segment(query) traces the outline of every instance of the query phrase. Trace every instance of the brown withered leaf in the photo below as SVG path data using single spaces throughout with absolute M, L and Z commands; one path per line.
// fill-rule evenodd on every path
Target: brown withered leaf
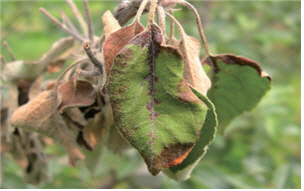
M 102 140 L 104 136 L 106 129 L 107 128 L 113 125 L 113 121 L 112 112 L 109 102 L 109 96 L 105 94 L 99 94 L 98 101 L 99 99 L 102 106 L 101 107 L 101 111 L 95 114 L 93 118 L 88 119 L 88 123 L 85 127 L 83 131 L 84 135 L 84 138 L 93 149 L 95 149 Z
M 24 170 L 25 170 L 28 165 L 28 162 L 25 151 L 23 147 L 24 143 L 22 140 L 21 134 L 18 134 L 14 133 L 16 134 L 11 134 L 10 139 L 11 137 L 12 145 L 12 150 L 10 152 L 14 159 L 17 164 Z
M 88 123 L 85 127 L 83 131 L 83 134 L 84 138 L 90 146 L 94 149 L 101 141 L 104 136 L 105 128 L 104 124 L 105 122 L 105 117 L 104 117 L 102 112 L 98 112 L 100 113 L 95 114 L 94 118 L 90 118 L 88 121 Z
M 88 106 L 94 103 L 96 98 L 96 93 L 94 88 L 90 82 L 82 80 L 77 80 L 77 79 L 73 77 L 68 82 L 64 83 L 58 87 L 58 91 L 62 96 L 62 100 L 57 110 L 60 112 L 65 108 L 69 107 L 82 106 Z
M 46 155 L 43 151 L 43 147 L 36 133 L 31 132 L 27 132 L 25 135 L 25 141 L 24 147 L 26 155 L 28 161 L 28 165 L 24 171 L 24 180 L 28 183 L 30 183 L 36 185 L 42 182 L 50 182 L 52 178 L 51 177 L 49 170 L 48 160 Z
M 9 140 L 8 117 L 8 107 L 4 107 L 2 108 L 1 109 L 1 114 L 0 112 L 1 120 L 1 127 L 0 125 L 1 133 L 1 146 L 0 151 L 3 152 L 7 152 L 11 150 L 12 150 L 12 144 L 10 140 Z
M 79 109 L 78 107 L 69 107 L 71 108 L 66 108 L 64 109 L 62 115 L 63 113 L 63 118 L 67 118 L 68 121 L 73 124 L 71 126 L 75 127 L 77 130 L 82 129 L 87 125 L 87 123 L 86 119 L 85 119 L 83 114 Z
M 144 30 L 144 28 L 136 19 L 133 23 L 125 27 L 124 27 L 113 33 L 107 38 L 106 39 L 103 45 L 103 51 L 105 72 L 107 77 L 109 76 L 112 65 L 117 54 L 123 47 L 129 43 L 132 38 Z
M 193 37 L 184 34 L 180 45 L 180 49 L 185 59 L 184 64 L 184 71 L 183 75 L 186 82 L 202 93 L 204 95 L 206 95 L 208 90 L 211 86 L 211 82 L 201 65 L 199 56 L 200 48 L 200 44 L 198 40 Z
M 103 15 L 101 18 L 102 18 L 102 21 L 104 25 L 104 29 L 103 27 L 104 34 L 106 38 L 111 34 L 114 32 L 115 32 L 121 28 L 118 22 L 109 10 L 107 10 Z
M 36 96 L 41 92 L 41 86 L 43 78 L 43 75 L 40 75 L 40 76 L 36 78 L 34 82 L 32 83 L 30 88 L 29 91 L 28 96 L 29 100 L 33 99 Z
M 201 64 L 199 56 L 201 46 L 200 45 L 199 41 L 195 38 L 187 35 L 184 31 L 181 25 L 177 22 L 176 23 L 181 34 L 181 40 L 179 45 L 179 49 L 182 53 L 184 58 L 184 70 L 183 74 L 185 81 L 193 87 L 204 95 L 206 95 L 208 90 L 211 86 L 211 82 L 209 78 L 205 72 Z
M 37 132 L 45 135 L 56 140 L 64 145 L 69 155 L 69 163 L 71 166 L 75 166 L 77 160 L 81 160 L 84 159 L 84 155 L 81 152 L 73 136 L 67 127 L 59 113 L 57 112 L 57 108 L 61 100 L 60 95 L 58 95 L 56 90 L 50 90 L 46 91 L 43 91 L 32 100 L 31 100 L 26 104 L 18 108 L 13 114 L 10 121 L 11 125 L 18 128 L 23 128 L 27 130 Z

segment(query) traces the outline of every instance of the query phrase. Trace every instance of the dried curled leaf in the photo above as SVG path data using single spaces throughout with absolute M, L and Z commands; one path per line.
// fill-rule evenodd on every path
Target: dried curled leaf
M 271 87 L 271 77 L 263 71 L 258 63 L 242 56 L 238 56 L 230 54 L 222 54 L 208 57 L 202 60 L 202 65 L 208 65 L 212 67 L 211 72 L 212 87 L 208 92 L 208 96 L 215 106 L 217 112 L 219 123 L 219 131 L 223 132 L 225 126 L 226 126 L 230 123 L 232 119 L 246 111 L 252 110 Z
M 11 125 L 18 128 L 24 128 L 24 129 L 40 133 L 56 140 L 64 145 L 69 155 L 70 160 L 69 162 L 71 166 L 75 166 L 77 160 L 82 160 L 84 157 L 75 141 L 75 139 L 65 124 L 62 118 L 57 111 L 57 107 L 61 101 L 58 99 L 57 90 L 49 90 L 47 91 L 43 91 L 32 100 L 31 100 L 26 104 L 18 108 L 13 114 L 10 120 Z
M 163 39 L 160 28 L 152 23 L 149 28 L 132 39 L 119 53 L 116 57 L 109 78 L 109 82 L 107 87 L 110 97 L 114 121 L 117 128 L 127 141 L 137 149 L 145 160 L 149 170 L 152 175 L 157 175 L 162 169 L 177 165 L 183 161 L 191 150 L 197 140 L 204 122 L 207 111 L 207 107 L 191 90 L 183 78 L 183 60 L 181 55 L 176 49 L 162 45 Z
M 199 41 L 195 38 L 187 35 L 183 32 L 182 35 L 182 39 L 179 48 L 181 51 L 184 57 L 184 72 L 183 76 L 184 76 L 186 82 L 192 86 L 204 95 L 206 95 L 208 90 L 211 86 L 211 82 L 209 78 L 202 67 L 201 64 L 199 56 L 200 50 L 200 45 Z
M 94 103 L 96 98 L 96 93 L 94 88 L 90 82 L 82 80 L 76 80 L 76 78 L 71 78 L 69 81 L 64 83 L 58 87 L 58 91 L 62 97 L 62 100 L 57 110 L 60 112 L 65 108 L 69 107 L 82 106 L 88 106 Z
M 11 62 L 5 65 L 3 72 L 3 79 L 6 81 L 13 81 L 22 78 L 30 80 L 33 80 L 39 75 L 46 69 L 48 64 L 53 60 L 57 58 L 64 51 L 72 46 L 74 41 L 72 37 L 66 37 L 68 38 L 63 38 L 53 44 L 51 49 L 45 54 L 37 61 L 33 62 L 26 62 L 22 60 Z
M 118 22 L 109 10 L 107 11 L 103 14 L 102 19 L 104 25 L 103 32 L 104 30 L 104 34 L 106 38 L 114 32 L 115 32 L 121 28 Z
M 24 178 L 27 183 L 30 183 L 36 185 L 42 182 L 51 182 L 52 178 L 50 174 L 49 169 L 48 159 L 46 155 L 43 151 L 43 148 L 41 142 L 38 138 L 37 135 L 32 132 L 27 132 L 24 137 L 25 139 L 25 144 L 23 145 L 25 150 L 26 155 L 28 162 L 28 164 L 25 170 L 24 174 L 25 174 Z

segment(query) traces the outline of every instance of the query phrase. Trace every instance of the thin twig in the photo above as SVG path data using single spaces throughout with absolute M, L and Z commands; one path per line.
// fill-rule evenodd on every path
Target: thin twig
M 3 64 L 3 65 L 7 64 L 7 63 L 4 57 L 2 56 L 4 55 L 0 55 L 0 59 Z
M 181 4 L 188 7 L 194 14 L 196 18 L 197 25 L 199 30 L 200 36 L 202 40 L 207 56 L 211 56 L 211 55 L 207 41 L 203 30 L 200 17 L 197 11 L 194 6 L 189 3 L 186 1 L 176 1 L 175 3 Z
M 80 64 L 90 61 L 87 59 L 81 59 L 79 60 L 78 60 L 73 63 L 63 72 L 61 74 L 57 80 L 55 85 L 54 89 L 57 90 L 59 83 L 63 77 L 70 69 L 74 67 L 78 64 Z
M 88 76 L 89 77 L 96 76 L 100 76 L 101 74 L 99 71 L 95 70 L 91 70 L 89 71 L 78 68 L 77 70 L 76 68 L 76 73 L 83 76 Z
M 94 65 L 95 66 L 98 68 L 100 73 L 103 74 L 103 63 L 98 60 L 95 56 L 91 49 L 89 44 L 87 43 L 85 43 L 84 46 L 84 50 L 85 50 L 87 55 L 91 61 Z
M 15 59 L 14 55 L 13 55 L 11 50 L 6 41 L 3 41 L 3 45 L 4 47 L 7 51 L 12 61 L 15 61 Z
M 72 36 L 76 39 L 82 41 L 80 42 L 84 42 L 88 40 L 86 39 L 85 39 L 79 35 L 78 35 L 69 29 L 68 30 L 67 26 L 61 23 L 55 18 L 50 14 L 43 8 L 39 8 L 40 11 L 50 19 L 56 24 L 60 27 L 66 32 Z
M 70 29 L 75 33 L 79 35 L 80 35 L 80 34 L 76 28 L 74 26 L 71 21 L 67 16 L 61 9 L 60 12 L 63 20 L 63 22 L 65 22 Z
M 76 18 L 77 19 L 80 26 L 82 30 L 85 37 L 88 38 L 88 27 L 84 19 L 80 13 L 77 7 L 72 0 L 66 0 L 66 1 L 69 5 Z
M 88 33 L 91 44 L 94 44 L 94 35 L 92 21 L 89 9 L 88 2 L 87 0 L 83 0 L 84 7 L 87 21 L 88 27 Z

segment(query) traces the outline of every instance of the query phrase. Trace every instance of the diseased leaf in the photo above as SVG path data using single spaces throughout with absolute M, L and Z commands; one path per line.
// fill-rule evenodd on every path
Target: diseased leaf
M 65 50 L 71 47 L 72 46 L 74 41 L 72 37 L 68 37 L 66 38 L 62 38 L 58 41 L 53 44 L 51 49 L 45 54 L 37 61 L 33 62 L 28 62 L 21 60 L 11 62 L 6 64 L 3 71 L 3 79 L 6 81 L 13 81 L 22 78 L 30 80 L 33 80 L 44 71 L 49 63 L 61 54 Z
M 115 32 L 121 28 L 118 22 L 112 14 L 111 11 L 107 10 L 103 15 L 102 18 L 101 16 L 104 25 L 103 32 L 104 30 L 104 34 L 106 38 L 114 32 Z
M 24 147 L 26 155 L 28 162 L 28 164 L 24 172 L 24 180 L 28 183 L 36 185 L 42 182 L 51 182 L 52 178 L 49 171 L 49 167 L 47 157 L 45 153 L 43 152 L 43 148 L 41 144 L 41 142 L 38 138 L 37 135 L 32 132 L 27 132 L 25 135 L 25 142 Z
M 131 24 L 125 27 L 124 27 L 113 33 L 107 38 L 106 39 L 103 46 L 104 66 L 106 74 L 106 76 L 109 76 L 110 72 L 114 59 L 119 51 L 126 45 L 127 45 L 134 36 L 138 34 L 144 30 L 144 27 L 138 22 L 136 21 Z
M 58 87 L 58 91 L 62 96 L 62 100 L 59 106 L 58 107 L 58 111 L 62 111 L 63 109 L 68 107 L 83 106 L 88 106 L 94 103 L 95 102 L 96 94 L 95 90 L 91 83 L 87 81 L 81 80 L 77 80 L 73 76 L 68 82 L 64 83 Z
M 184 57 L 184 75 L 183 75 L 186 82 L 195 88 L 204 95 L 206 95 L 208 90 L 211 86 L 211 82 L 209 78 L 206 74 L 201 65 L 200 58 L 199 59 L 200 49 L 200 44 L 198 40 L 196 38 L 186 35 L 184 31 L 182 29 L 181 31 L 181 36 L 182 36 L 179 47 Z
M 106 120 L 102 112 L 97 113 L 99 114 L 95 114 L 94 118 L 90 118 L 88 121 L 87 125 L 85 126 L 83 131 L 84 135 L 84 138 L 93 149 L 99 144 L 104 136 L 105 130 L 104 122 L 105 123 L 106 121 L 104 120 Z M 110 120 L 112 120 L 111 118 Z
M 126 149 L 130 147 L 130 145 L 126 140 L 126 139 L 122 137 L 122 136 L 114 125 L 113 126 L 107 127 L 106 130 L 105 135 L 105 139 L 104 143 L 107 148 L 115 153 L 120 155 L 121 157 L 123 156 Z
M 30 100 L 34 98 L 36 96 L 41 92 L 41 86 L 43 78 L 43 75 L 40 75 L 40 76 L 36 78 L 34 82 L 31 84 L 28 94 L 28 99 Z
M 219 122 L 219 131 L 223 132 L 225 126 L 226 126 L 230 123 L 232 119 L 246 111 L 252 110 L 271 87 L 271 78 L 261 68 L 258 63 L 247 58 L 230 54 L 223 54 L 205 58 L 201 61 L 203 65 L 207 64 L 213 67 L 211 74 L 212 86 L 207 95 L 215 106 Z
M 10 140 L 9 139 L 9 135 L 8 114 L 8 107 L 5 107 L 1 108 L 0 117 L 1 115 L 1 124 L 0 128 L 1 136 L 1 145 L 0 151 L 3 152 L 7 152 L 12 150 L 12 144 Z
M 217 119 L 217 117 L 214 106 L 210 100 L 205 96 L 201 94 L 198 90 L 194 89 L 191 90 L 198 96 L 198 98 L 201 100 L 207 105 L 208 109 L 205 122 L 201 130 L 200 136 L 198 140 L 195 144 L 195 145 L 186 158 L 182 163 L 176 166 L 170 167 L 169 169 L 165 169 L 163 172 L 170 177 L 176 180 L 185 180 L 189 178 L 191 173 L 194 168 L 204 155 L 206 152 L 208 146 L 213 140 L 215 136 L 217 124 L 218 124 Z
M 52 138 L 56 140 L 64 145 L 69 155 L 70 160 L 69 162 L 71 166 L 75 166 L 77 160 L 80 160 L 84 158 L 84 156 L 81 152 L 73 136 L 65 124 L 62 118 L 57 111 L 57 107 L 61 101 L 58 99 L 57 90 L 49 90 L 47 91 L 43 91 L 32 100 L 31 100 L 26 104 L 18 108 L 13 114 L 10 120 L 11 125 L 18 128 L 22 128 L 31 131 L 37 132 L 43 134 Z
M 152 23 L 149 28 L 132 39 L 119 53 L 116 57 L 109 78 L 109 83 L 107 87 L 110 97 L 114 121 L 117 128 L 127 141 L 137 149 L 144 159 L 151 174 L 157 175 L 161 170 L 181 163 L 191 150 L 198 138 L 199 134 L 204 122 L 207 111 L 207 107 L 191 90 L 183 78 L 183 59 L 179 52 L 174 48 L 161 45 L 163 41 L 159 27 Z

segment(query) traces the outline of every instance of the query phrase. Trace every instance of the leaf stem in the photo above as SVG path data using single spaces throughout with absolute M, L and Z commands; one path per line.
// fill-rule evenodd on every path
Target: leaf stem
M 69 29 L 68 29 L 66 25 L 65 25 L 60 22 L 49 13 L 43 8 L 42 7 L 38 9 L 40 10 L 40 11 L 50 19 L 56 24 L 60 27 L 66 32 L 72 36 L 76 39 L 81 41 L 82 42 L 88 41 L 79 35 L 75 33 Z
M 197 25 L 199 30 L 200 36 L 202 40 L 207 56 L 211 56 L 211 55 L 207 41 L 203 30 L 200 17 L 197 11 L 194 6 L 189 3 L 186 1 L 176 1 L 175 3 L 181 4 L 189 8 L 194 14 L 196 18 Z
M 72 68 L 79 64 L 81 64 L 89 61 L 90 60 L 86 58 L 84 59 L 80 59 L 71 64 L 65 71 L 63 71 L 57 80 L 55 85 L 54 89 L 57 90 L 59 83 L 65 74 Z
M 147 3 L 148 3 L 149 0 L 143 0 L 142 3 L 141 3 L 136 15 L 134 21 L 133 22 L 137 21 L 138 23 L 139 21 L 139 19 L 143 12 L 145 8 Z
M 3 45 L 4 47 L 7 51 L 12 61 L 15 61 L 15 59 L 14 55 L 13 55 L 11 50 L 6 41 L 3 41 Z
M 91 44 L 94 44 L 94 36 L 93 27 L 92 20 L 89 9 L 88 2 L 87 0 L 83 0 L 84 7 L 87 21 L 88 29 L 88 33 Z
M 163 7 L 159 5 L 157 7 L 157 20 L 158 24 L 160 27 L 162 31 L 162 34 L 164 37 L 165 33 L 165 28 L 166 30 L 165 21 L 165 12 Z
M 149 9 L 148 24 L 147 29 L 150 28 L 151 24 L 155 23 L 154 22 L 154 18 L 155 12 L 157 5 L 157 0 L 151 0 L 150 8 Z
M 88 38 L 88 27 L 84 19 L 80 13 L 77 7 L 72 0 L 66 0 L 66 1 L 69 5 L 77 20 L 82 30 L 85 37 Z
M 100 73 L 103 74 L 103 63 L 98 60 L 95 56 L 91 49 L 89 44 L 87 43 L 85 43 L 84 46 L 84 50 L 85 50 L 87 55 L 91 61 L 94 65 L 94 66 L 98 68 Z
M 173 43 L 174 33 L 174 22 L 171 18 L 170 23 L 170 31 L 169 44 Z M 170 10 L 169 12 L 172 16 L 173 14 L 173 10 Z
M 185 34 L 185 33 L 182 26 L 181 25 L 174 17 L 174 16 L 168 13 L 164 13 L 169 17 L 170 17 L 171 21 L 173 21 L 177 26 L 182 36 L 186 35 Z M 183 44 L 185 44 L 184 42 Z

